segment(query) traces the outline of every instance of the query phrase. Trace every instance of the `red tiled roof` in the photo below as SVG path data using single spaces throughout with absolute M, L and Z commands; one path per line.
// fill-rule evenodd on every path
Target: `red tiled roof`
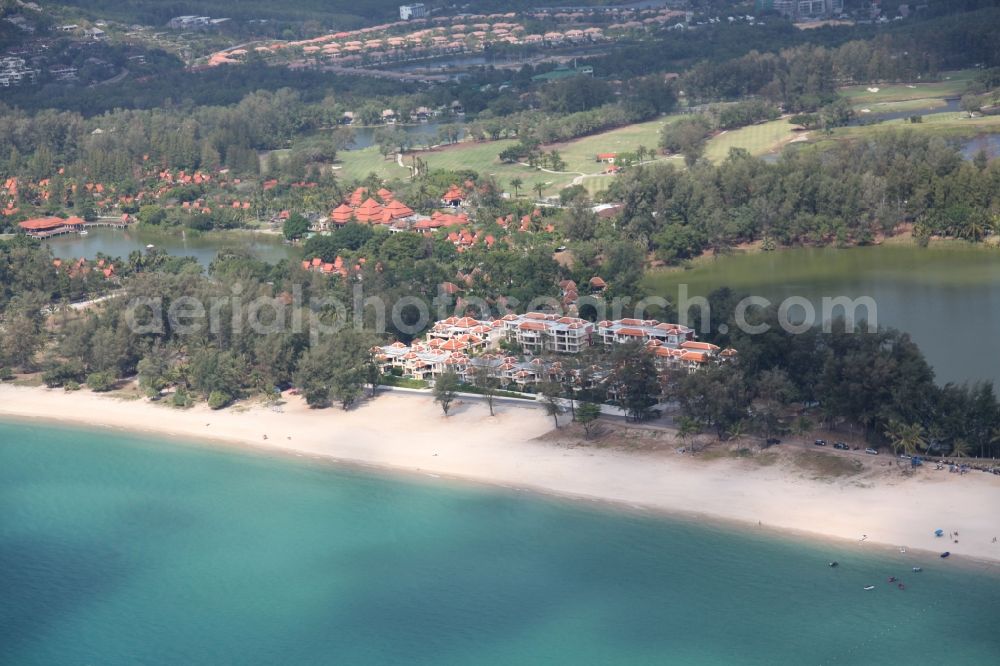
M 695 341 L 684 341 L 680 346 L 685 349 L 707 351 L 715 351 L 719 350 L 719 347 L 713 344 Z
M 342 204 L 331 212 L 330 217 L 336 223 L 341 224 L 345 224 L 350 221 L 354 214 L 354 210 L 346 204 Z
M 355 210 L 355 216 L 359 222 L 370 223 L 382 222 L 383 206 L 372 198 L 369 198 Z
M 368 192 L 367 188 L 362 187 L 358 187 L 350 196 L 348 202 L 350 205 L 355 207 L 360 206 Z
M 414 214 L 413 210 L 398 200 L 393 199 L 389 199 L 384 209 L 386 213 L 390 214 L 390 219 L 394 220 L 408 217 Z
M 441 198 L 446 201 L 459 200 L 464 200 L 465 194 L 456 185 L 452 185 L 449 189 Z
M 19 227 L 27 231 L 46 231 L 65 226 L 67 220 L 57 217 L 51 216 L 49 217 L 35 218 L 23 221 L 19 223 Z

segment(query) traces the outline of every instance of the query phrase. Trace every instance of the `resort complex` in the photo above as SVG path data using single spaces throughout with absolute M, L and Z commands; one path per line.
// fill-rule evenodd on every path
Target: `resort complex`
M 593 323 L 579 318 L 537 312 L 510 314 L 491 321 L 455 316 L 436 322 L 422 340 L 415 340 L 408 345 L 398 341 L 373 350 L 384 374 L 431 381 L 450 371 L 455 372 L 463 382 L 472 384 L 475 370 L 482 368 L 506 386 L 515 390 L 523 390 L 541 382 L 563 379 L 566 372 L 580 374 L 579 369 L 565 371 L 559 355 L 579 355 L 595 344 L 608 348 L 627 343 L 637 343 L 636 349 L 650 351 L 660 372 L 679 371 L 691 373 L 735 358 L 737 351 L 694 340 L 694 331 L 687 327 L 650 320 L 625 319 Z M 587 375 L 591 381 L 603 382 L 610 374 L 596 360 Z

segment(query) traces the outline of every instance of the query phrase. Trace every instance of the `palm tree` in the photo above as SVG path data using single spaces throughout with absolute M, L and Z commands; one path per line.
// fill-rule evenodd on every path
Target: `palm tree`
M 918 423 L 907 425 L 894 420 L 888 424 L 885 434 L 892 444 L 894 451 L 898 452 L 902 451 L 911 456 L 916 454 L 920 450 L 926 448 L 925 432 L 923 426 Z
M 700 429 L 698 422 L 690 417 L 682 416 L 677 419 L 677 423 L 678 427 L 677 432 L 677 437 L 683 442 L 687 440 L 687 438 L 697 434 Z M 693 453 L 696 450 L 693 439 L 691 448 Z
M 141 251 L 137 250 L 134 250 L 129 253 L 128 258 L 128 265 L 132 272 L 137 272 L 143 264 Z
M 898 453 L 902 448 L 902 442 L 904 438 L 903 433 L 903 424 L 893 419 L 889 421 L 883 434 L 889 441 L 894 451 Z
M 543 183 L 538 182 L 534 184 L 533 188 L 537 194 L 538 198 L 541 199 L 542 197 L 542 193 L 545 187 Z
M 517 199 L 519 195 L 519 188 L 523 185 L 523 181 L 520 177 L 516 177 L 511 180 L 511 186 L 514 190 L 514 195 Z
M 970 450 L 969 444 L 964 439 L 958 438 L 952 441 L 952 448 L 951 455 L 957 458 L 964 458 L 969 456 Z

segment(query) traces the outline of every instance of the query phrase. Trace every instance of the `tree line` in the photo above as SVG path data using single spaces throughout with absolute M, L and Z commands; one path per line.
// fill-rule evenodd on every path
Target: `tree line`
M 917 345 L 904 333 L 891 329 L 868 331 L 865 322 L 834 321 L 825 329 L 819 325 L 797 334 L 781 328 L 776 307 L 750 310 L 747 319 L 752 326 L 767 325 L 767 332 L 751 335 L 735 324 L 735 306 L 745 296 L 722 288 L 709 295 L 711 332 L 706 339 L 738 350 L 740 362 L 681 377 L 665 377 L 664 393 L 679 404 L 683 416 L 701 429 L 709 429 L 723 439 L 739 433 L 754 432 L 764 437 L 808 432 L 817 425 L 859 436 L 874 444 L 891 446 L 898 452 L 951 456 L 997 457 L 1000 452 L 1000 407 L 992 382 L 936 385 L 934 374 Z M 719 333 L 721 323 L 729 326 L 726 334 Z M 701 331 L 706 322 L 698 321 L 694 324 Z
M 865 244 L 896 232 L 901 224 L 911 224 L 916 239 L 925 244 L 933 235 L 980 241 L 995 231 L 1000 219 L 1000 161 L 979 154 L 970 162 L 944 140 L 903 130 L 841 144 L 824 151 L 810 148 L 787 152 L 771 164 L 735 148 L 719 166 L 700 161 L 687 171 L 670 165 L 636 167 L 612 183 L 606 198 L 623 203 L 618 225 L 619 231 L 670 264 L 693 258 L 708 249 L 723 251 L 740 243 L 763 241 L 766 246 L 809 244 Z

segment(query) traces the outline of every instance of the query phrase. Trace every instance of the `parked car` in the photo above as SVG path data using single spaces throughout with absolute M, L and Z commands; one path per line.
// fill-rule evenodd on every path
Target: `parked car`
M 781 440 L 777 438 L 767 438 L 766 441 L 766 445 L 769 446 L 776 445 L 781 443 Z
M 834 448 L 840 450 L 849 450 L 849 446 L 846 443 L 838 441 L 839 442 L 834 442 L 833 447 Z
M 904 459 L 911 459 L 911 456 L 905 453 L 900 453 L 899 456 L 899 458 Z
M 874 455 L 878 455 L 878 451 L 875 449 L 870 447 L 865 449 L 865 453 L 867 454 Z
M 814 441 L 814 445 L 819 446 L 826 446 L 827 444 L 826 440 L 820 439 L 818 439 Z

